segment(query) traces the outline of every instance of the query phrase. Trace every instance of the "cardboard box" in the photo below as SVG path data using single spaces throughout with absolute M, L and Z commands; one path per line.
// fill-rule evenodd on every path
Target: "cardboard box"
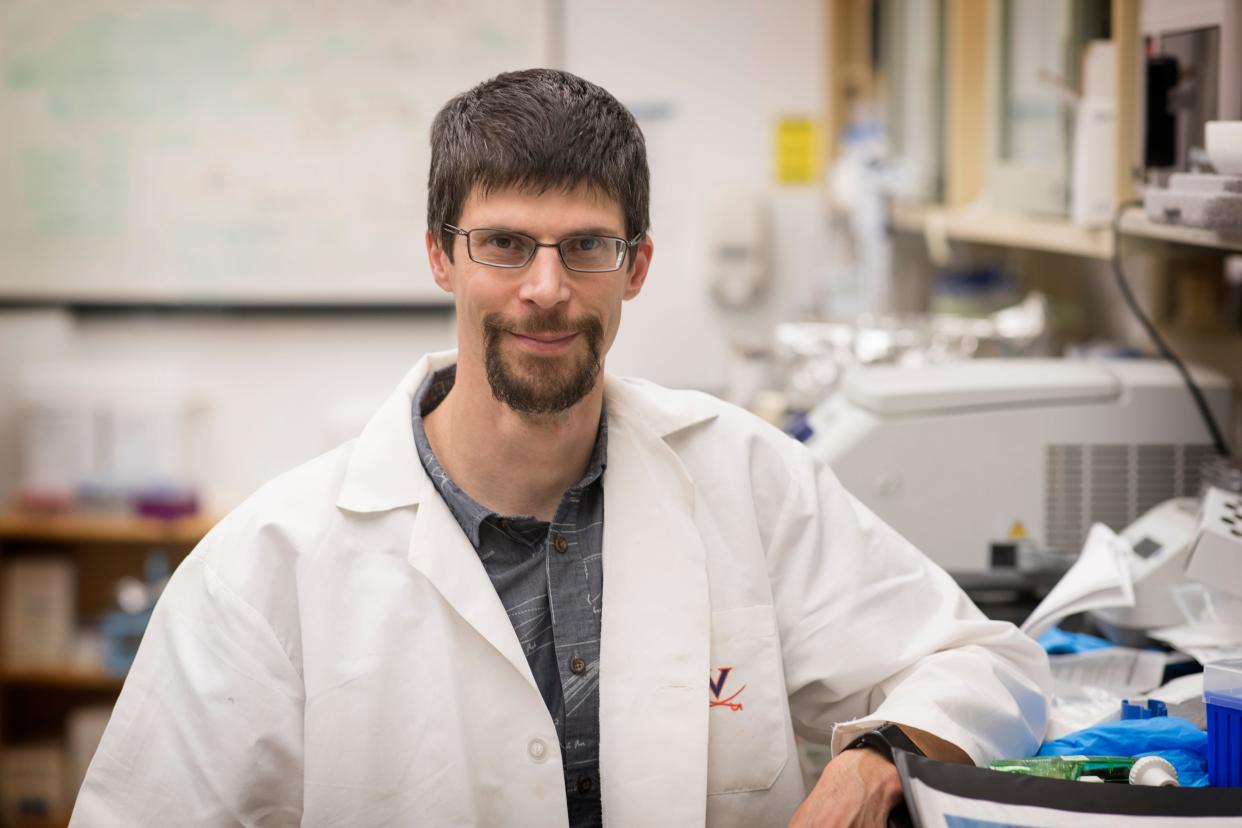
M 73 646 L 76 609 L 76 573 L 72 559 L 56 557 L 14 558 L 5 564 L 3 574 L 3 659 L 7 666 L 61 666 L 71 660 Z

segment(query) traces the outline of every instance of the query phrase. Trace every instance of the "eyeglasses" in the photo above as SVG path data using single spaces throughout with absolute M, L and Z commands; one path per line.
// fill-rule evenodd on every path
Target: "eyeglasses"
M 573 235 L 554 243 L 542 243 L 525 234 L 508 230 L 485 228 L 465 230 L 447 223 L 442 225 L 444 230 L 466 238 L 469 258 L 476 263 L 499 268 L 521 268 L 528 264 L 540 247 L 556 247 L 564 267 L 571 271 L 587 273 L 613 272 L 621 268 L 628 250 L 636 246 L 642 238 L 641 234 L 630 241 L 620 238 L 602 235 Z

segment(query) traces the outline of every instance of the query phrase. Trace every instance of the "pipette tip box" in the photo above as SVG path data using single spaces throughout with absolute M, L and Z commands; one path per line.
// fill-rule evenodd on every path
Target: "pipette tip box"
M 1206 707 L 1208 729 L 1208 767 L 1210 784 L 1215 787 L 1242 787 L 1242 658 L 1207 663 L 1204 668 L 1204 699 Z

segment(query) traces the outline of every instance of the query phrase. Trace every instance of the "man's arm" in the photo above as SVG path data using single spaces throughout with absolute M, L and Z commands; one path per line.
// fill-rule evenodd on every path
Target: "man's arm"
M 1038 746 L 1046 722 L 1046 687 L 1050 685 L 1046 657 L 1038 645 L 1009 624 L 987 620 L 949 576 L 844 491 L 829 469 L 807 457 L 794 470 L 782 513 L 768 545 L 769 570 L 780 627 L 787 684 L 795 730 L 807 740 L 832 743 L 835 756 L 798 816 L 801 820 L 832 812 L 833 824 L 881 824 L 900 793 L 893 765 L 871 750 L 842 750 L 857 736 L 886 722 L 896 722 L 928 756 L 949 761 L 985 762 L 1003 755 L 1027 755 Z
M 199 555 L 200 548 L 178 568 L 159 602 L 75 804 L 71 825 L 87 827 L 243 824 L 278 826 L 299 824 L 301 814 L 303 683 L 269 626 L 254 608 L 235 593 Z

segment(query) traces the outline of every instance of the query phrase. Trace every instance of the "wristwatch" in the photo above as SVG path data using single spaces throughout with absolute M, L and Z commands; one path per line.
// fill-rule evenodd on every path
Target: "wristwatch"
M 847 745 L 843 750 L 850 750 L 858 748 L 869 748 L 879 753 L 891 762 L 894 762 L 893 751 L 899 749 L 921 756 L 925 755 L 898 725 L 891 723 L 887 723 L 875 729 L 863 733 Z

